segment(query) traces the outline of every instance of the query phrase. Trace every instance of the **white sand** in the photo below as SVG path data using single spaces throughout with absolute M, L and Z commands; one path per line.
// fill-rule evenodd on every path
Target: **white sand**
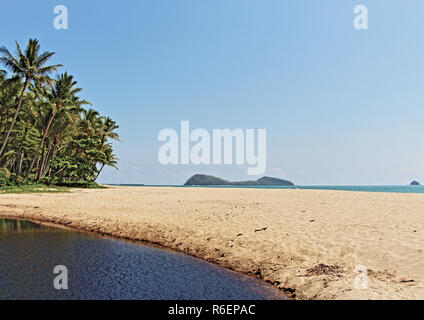
M 160 244 L 219 264 L 247 274 L 254 274 L 273 283 L 287 293 L 292 292 L 298 299 L 424 299 L 424 195 L 311 190 L 181 188 L 115 187 L 104 190 L 74 190 L 70 193 L 34 194 L 12 194 L 0 195 L 0 216 L 17 217 L 66 225 L 70 227 L 136 240 L 142 240 Z M 354 270 L 359 264 L 368 268 L 368 289 L 355 289 L 354 280 L 357 275 Z

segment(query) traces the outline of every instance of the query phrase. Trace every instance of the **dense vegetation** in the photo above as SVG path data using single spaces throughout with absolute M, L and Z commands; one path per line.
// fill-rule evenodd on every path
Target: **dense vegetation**
M 73 76 L 66 72 L 53 75 L 63 65 L 49 65 L 48 61 L 55 54 L 51 52 L 41 52 L 38 40 L 30 38 L 24 50 L 16 42 L 16 53 L 12 54 L 6 47 L 0 47 L 0 63 L 6 70 L 0 69 L 0 185 L 6 186 L 31 184 L 90 185 L 95 181 L 105 166 L 116 167 L 117 161 L 110 140 L 120 140 L 116 130 L 118 126 L 111 118 L 102 116 L 92 108 L 83 108 L 92 104 L 78 96 L 80 90 Z

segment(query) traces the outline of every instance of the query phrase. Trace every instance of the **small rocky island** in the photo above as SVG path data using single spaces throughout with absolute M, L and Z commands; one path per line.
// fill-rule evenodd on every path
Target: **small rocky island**
M 410 185 L 413 186 L 418 186 L 421 184 L 417 181 L 415 180 L 411 182 Z
M 183 185 L 188 186 L 193 186 L 197 185 L 201 186 L 206 185 L 213 185 L 220 186 L 218 185 L 231 186 L 294 186 L 294 184 L 290 181 L 277 178 L 269 177 L 263 177 L 257 180 L 253 181 L 244 181 L 234 182 L 228 181 L 214 176 L 199 174 L 197 174 L 188 179 L 187 182 Z

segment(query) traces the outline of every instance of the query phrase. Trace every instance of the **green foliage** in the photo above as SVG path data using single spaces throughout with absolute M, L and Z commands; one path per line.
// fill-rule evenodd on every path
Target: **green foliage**
M 13 186 L 36 185 L 40 183 L 93 187 L 98 186 L 94 182 L 105 166 L 117 168 L 117 161 L 110 139 L 120 141 L 116 130 L 119 128 L 111 118 L 102 116 L 93 109 L 84 109 L 83 106 L 91 104 L 78 96 L 82 89 L 78 87 L 74 77 L 66 72 L 59 74 L 53 79 L 48 76 L 62 65 L 46 66 L 47 61 L 54 53 L 48 52 L 40 53 L 40 46 L 37 40 L 30 39 L 25 50 L 21 50 L 16 42 L 16 56 L 12 55 L 6 47 L 0 47 L 0 62 L 12 72 L 9 78 L 5 71 L 0 72 L 0 129 L 1 133 L 0 162 L 0 186 Z
M 6 168 L 0 168 L 0 185 L 8 185 L 11 177 L 11 175 L 10 171 Z
M 16 193 L 20 194 L 21 193 L 48 193 L 65 192 L 69 190 L 67 187 L 61 186 L 47 186 L 43 184 L 36 184 L 32 183 L 34 184 L 24 185 L 16 185 L 2 186 L 0 189 L 0 194 Z
M 10 179 L 11 175 L 10 171 L 6 168 L 0 168 L 0 177 L 7 179 Z
M 56 186 L 71 188 L 80 188 L 99 189 L 106 189 L 107 187 L 100 185 L 94 182 L 76 181 L 72 182 L 64 182 L 56 184 Z
M 57 157 L 51 161 L 51 167 L 53 180 L 48 181 L 57 184 L 63 183 L 63 181 L 67 181 L 72 182 L 78 181 L 93 182 L 96 176 L 96 168 L 91 161 L 80 157 L 76 158 L 76 157 L 73 158 L 66 156 L 62 157 Z

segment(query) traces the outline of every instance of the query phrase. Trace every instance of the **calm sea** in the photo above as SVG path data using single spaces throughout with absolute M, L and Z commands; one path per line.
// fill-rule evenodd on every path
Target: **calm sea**
M 365 186 L 305 186 L 192 186 L 170 185 L 144 185 L 144 187 L 173 187 L 190 188 L 194 187 L 215 188 L 246 188 L 269 189 L 301 189 L 324 190 L 354 191 L 365 192 L 373 192 L 396 193 L 424 193 L 424 186 L 373 186 L 369 185 Z M 126 186 L 143 187 L 143 185 L 139 185 L 121 184 L 121 186 Z

